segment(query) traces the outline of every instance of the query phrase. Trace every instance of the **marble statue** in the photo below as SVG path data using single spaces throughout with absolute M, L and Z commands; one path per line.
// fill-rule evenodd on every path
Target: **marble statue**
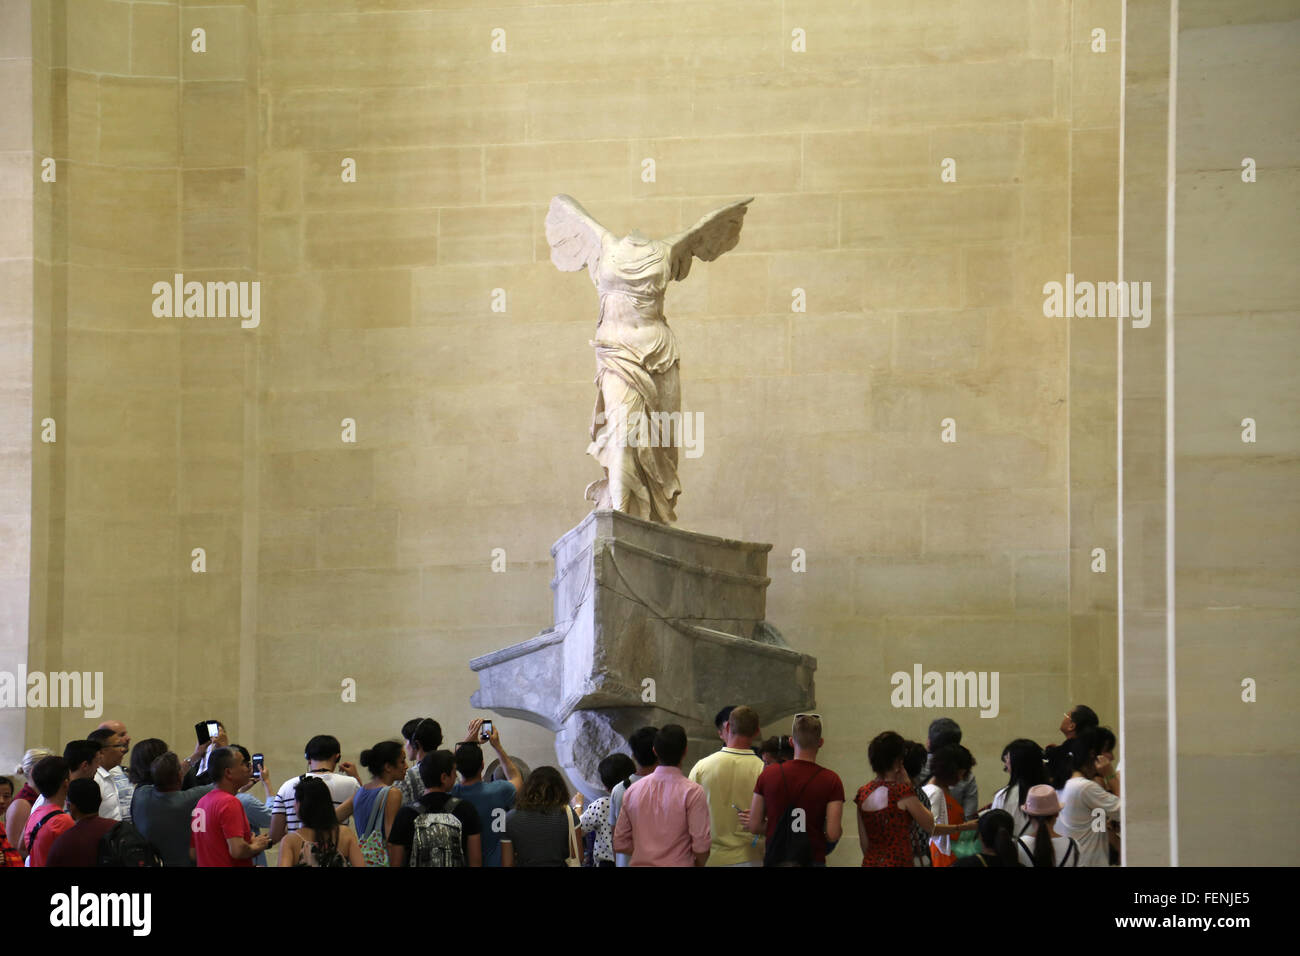
M 588 451 L 601 465 L 606 476 L 588 485 L 586 495 L 596 510 L 613 510 L 667 526 L 675 521 L 675 504 L 681 490 L 676 471 L 682 428 L 678 346 L 662 310 L 667 282 L 687 278 L 694 257 L 710 262 L 737 245 L 745 213 L 753 197 L 716 209 L 684 231 L 662 240 L 649 238 L 635 230 L 619 239 L 593 218 L 569 195 L 554 196 L 545 222 L 552 262 L 564 272 L 586 268 L 599 294 L 599 317 L 594 341 L 597 391 Z

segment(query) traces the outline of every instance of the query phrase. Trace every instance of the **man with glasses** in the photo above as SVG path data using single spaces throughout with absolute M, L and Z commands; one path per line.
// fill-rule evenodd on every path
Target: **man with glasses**
M 842 835 L 842 814 L 845 796 L 841 779 L 832 771 L 815 763 L 823 743 L 821 716 L 816 714 L 799 714 L 794 717 L 791 735 L 794 746 L 794 759 L 767 766 L 757 778 L 749 811 L 740 814 L 741 822 L 751 833 L 765 833 L 767 841 L 766 865 L 801 865 L 824 866 L 826 858 Z M 792 830 L 777 841 L 777 829 L 785 824 Z M 783 848 L 789 848 L 790 859 L 783 855 Z
M 105 727 L 91 732 L 87 739 L 100 743 L 99 763 L 93 779 L 99 788 L 101 797 L 98 814 L 102 818 L 130 822 L 130 801 L 135 786 L 130 783 L 121 767 L 128 747 L 123 734 Z M 124 802 L 122 791 L 129 788 Z

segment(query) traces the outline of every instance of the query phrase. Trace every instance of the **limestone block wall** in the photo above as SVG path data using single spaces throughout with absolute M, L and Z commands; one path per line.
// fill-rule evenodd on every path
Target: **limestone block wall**
M 34 510 L 49 539 L 33 589 L 33 651 L 49 665 L 104 670 L 109 708 L 133 731 L 186 742 L 196 719 L 218 716 L 282 778 L 297 770 L 308 735 L 335 732 L 350 756 L 426 712 L 457 733 L 471 717 L 469 659 L 526 638 L 550 622 L 550 545 L 587 513 L 581 489 L 599 474 L 584 450 L 593 397 L 595 293 L 584 274 L 561 274 L 550 264 L 542 224 L 552 194 L 570 192 L 610 229 L 666 235 L 727 200 L 755 195 L 738 248 L 669 289 L 665 312 L 681 343 L 683 403 L 704 424 L 699 457 L 682 457 L 681 527 L 773 545 L 767 616 L 798 650 L 815 656 L 829 763 L 852 789 L 867 779 L 866 742 L 888 727 L 918 738 L 940 712 L 962 721 L 987 795 L 1002 781 L 998 753 L 1015 736 L 1052 741 L 1064 707 L 1084 701 L 1115 722 L 1114 576 L 1090 571 L 1092 548 L 1114 548 L 1114 325 L 1043 316 L 1043 283 L 1115 272 L 1119 50 L 1118 0 L 729 2 L 362 4 L 329 0 L 191 5 L 81 0 L 32 8 L 48 39 L 50 147 L 67 173 L 49 193 L 47 289 L 36 361 L 67 440 L 47 452 L 49 505 Z M 179 271 L 190 281 L 260 281 L 261 322 L 153 316 L 151 286 Z M 924 670 L 999 672 L 998 712 L 891 706 L 891 673 Z M 505 740 L 532 766 L 552 761 L 552 738 L 538 727 L 503 719 Z M 90 723 L 67 710 L 27 720 L 27 741 L 61 742 Z M 766 732 L 784 732 L 790 715 L 770 715 Z

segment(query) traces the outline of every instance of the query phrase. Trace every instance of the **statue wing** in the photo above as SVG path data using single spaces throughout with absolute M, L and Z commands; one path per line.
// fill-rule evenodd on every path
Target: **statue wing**
M 670 280 L 681 280 L 688 276 L 694 256 L 707 262 L 714 260 L 737 245 L 748 204 L 754 200 L 750 197 L 720 208 L 706 215 L 686 231 L 672 236 L 664 240 L 670 247 Z
M 567 195 L 561 194 L 553 197 L 545 222 L 546 237 L 551 249 L 551 259 L 555 266 L 563 271 L 577 271 L 585 267 L 593 271 L 602 253 L 603 239 L 609 232 L 598 222 L 574 199 Z

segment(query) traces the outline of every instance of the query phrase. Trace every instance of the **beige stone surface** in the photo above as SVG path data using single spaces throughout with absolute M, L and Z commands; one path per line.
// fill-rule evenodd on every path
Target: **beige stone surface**
M 629 4 L 285 2 L 201 5 L 46 1 L 0 5 L 0 84 L 33 111 L 0 111 L 0 249 L 0 369 L 29 371 L 0 404 L 16 413 L 0 453 L 0 482 L 32 502 L 0 516 L 0 551 L 31 553 L 31 589 L 5 569 L 0 602 L 0 654 L 20 668 L 104 667 L 108 703 L 135 735 L 185 743 L 195 720 L 214 712 L 286 778 L 311 733 L 335 732 L 351 757 L 418 713 L 438 716 L 450 740 L 473 715 L 468 659 L 527 638 L 549 611 L 550 545 L 587 512 L 580 487 L 598 475 L 571 437 L 590 415 L 592 293 L 550 267 L 543 223 L 551 195 L 570 191 L 613 230 L 668 234 L 735 196 L 755 195 L 741 248 L 692 275 L 665 313 L 683 343 L 683 406 L 704 415 L 704 455 L 682 461 L 681 526 L 773 545 L 768 613 L 818 665 L 817 706 L 827 719 L 825 760 L 854 788 L 866 779 L 865 744 L 886 727 L 918 738 L 936 713 L 891 708 L 889 673 L 912 667 L 1000 671 L 1000 716 L 954 711 L 979 762 L 982 797 L 997 786 L 1000 747 L 1017 735 L 1052 741 L 1062 706 L 1087 701 L 1113 726 L 1118 716 L 1114 322 L 1042 317 L 1044 281 L 1104 277 L 1117 266 L 1119 1 L 883 2 L 637 3 L 645 27 L 628 29 Z M 1212 652 L 1216 621 L 1242 632 L 1241 667 L 1284 670 L 1274 650 L 1293 609 L 1294 551 L 1273 533 L 1291 515 L 1295 434 L 1293 371 L 1295 151 L 1295 84 L 1258 76 L 1292 68 L 1293 13 L 1266 2 L 1249 15 L 1183 0 L 1186 76 L 1179 93 L 1179 380 L 1180 514 L 1188 535 L 1178 595 L 1190 627 L 1179 692 L 1228 704 Z M 1131 690 L 1163 674 L 1161 459 L 1138 450 L 1162 447 L 1164 356 L 1133 347 L 1124 356 L 1128 460 L 1126 672 Z M 1145 65 L 1129 38 L 1126 275 L 1163 276 L 1164 148 L 1158 56 Z M 193 280 L 261 281 L 262 325 L 152 316 L 150 286 L 180 270 Z M 58 744 L 89 729 L 70 710 L 0 717 L 0 757 L 25 743 Z M 1132 801 L 1135 849 L 1158 861 L 1163 784 L 1150 778 Z M 1128 700 L 1130 755 L 1155 751 L 1166 738 L 1157 694 Z M 1255 739 L 1288 722 L 1262 683 L 1259 711 L 1218 711 L 1223 729 Z M 502 735 L 531 766 L 553 761 L 553 734 L 507 717 Z M 1129 33 L 1167 51 L 1167 5 L 1129 3 Z M 1193 763 L 1225 742 L 1206 717 L 1191 715 L 1181 736 Z M 1234 444 L 1239 401 L 1259 409 L 1260 443 Z M 59 444 L 33 444 L 26 423 L 56 417 Z M 209 54 L 176 42 L 195 24 L 208 29 Z M 45 152 L 60 160 L 57 185 L 33 175 Z M 1239 182 L 1243 155 L 1259 160 L 1259 183 Z M 1107 29 L 1109 52 L 1089 51 L 1091 27 Z M 1107 548 L 1108 573 L 1090 572 L 1091 548 Z M 940 442 L 943 418 L 956 419 L 958 442 Z M 339 179 L 345 157 L 358 161 L 356 184 Z M 492 28 L 504 28 L 508 53 L 492 53 Z M 208 571 L 190 571 L 191 549 L 202 546 Z M 957 182 L 939 180 L 946 157 L 957 159 Z M 343 442 L 341 419 L 356 419 L 357 442 Z

